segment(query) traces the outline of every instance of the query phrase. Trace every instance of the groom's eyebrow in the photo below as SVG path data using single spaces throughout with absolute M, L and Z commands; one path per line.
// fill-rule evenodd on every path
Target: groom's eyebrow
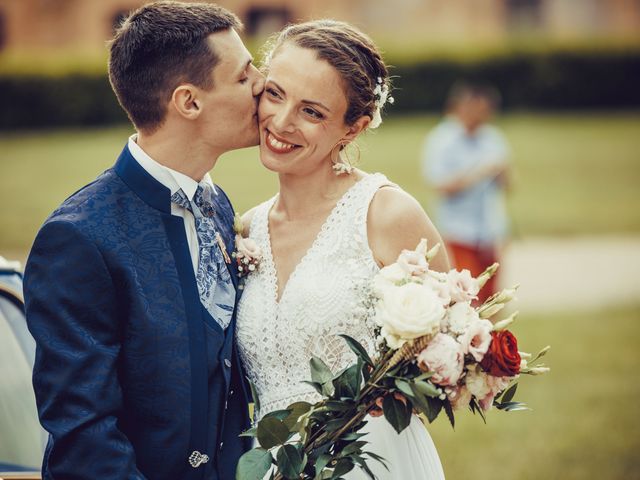
M 310 100 L 303 99 L 302 102 L 305 103 L 309 104 L 316 105 L 324 109 L 328 112 L 331 112 L 331 110 L 323 104 L 319 102 Z M 274 84 L 283 94 L 286 94 L 285 90 L 276 82 L 272 80 L 269 81 Z
M 248 68 L 253 62 L 253 57 L 249 57 L 249 59 L 243 65 L 242 69 L 239 69 L 238 71 L 238 75 L 240 75 L 245 72 Z

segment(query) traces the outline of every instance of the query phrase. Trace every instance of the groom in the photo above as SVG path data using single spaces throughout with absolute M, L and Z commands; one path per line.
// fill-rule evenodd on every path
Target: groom
M 50 435 L 43 464 L 43 479 L 233 479 L 238 458 L 251 444 L 237 435 L 249 426 L 248 403 L 234 341 L 237 276 L 229 257 L 234 249 L 233 210 L 224 192 L 212 183 L 208 173 L 223 152 L 258 144 L 257 101 L 264 82 L 237 33 L 241 23 L 235 15 L 212 4 L 156 2 L 136 10 L 119 29 L 110 47 L 109 75 L 115 93 L 136 128 L 114 166 L 64 202 L 47 220 L 35 240 L 27 265 L 24 284 L 28 325 L 38 345 L 33 380 L 41 422 Z

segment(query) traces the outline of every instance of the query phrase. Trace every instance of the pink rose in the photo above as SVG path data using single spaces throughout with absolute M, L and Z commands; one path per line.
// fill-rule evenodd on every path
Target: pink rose
M 492 338 L 491 333 L 494 324 L 487 320 L 478 320 L 470 323 L 466 331 L 458 339 L 465 354 L 471 354 L 477 362 L 481 362 L 491 343 Z
M 245 257 L 254 260 L 259 261 L 262 256 L 262 252 L 260 248 L 253 239 L 249 238 L 244 238 L 240 235 L 236 235 L 236 249 L 239 256 Z
M 464 357 L 461 346 L 456 340 L 449 336 L 441 333 L 438 333 L 429 344 L 417 357 L 418 364 L 422 370 L 433 372 L 431 380 L 434 384 L 443 385 L 455 385 L 463 371 Z
M 477 298 L 480 287 L 478 280 L 472 277 L 470 271 L 466 269 L 462 270 L 463 271 L 451 270 L 447 275 L 451 298 L 455 302 L 467 302 Z
M 465 378 L 466 387 L 473 396 L 475 396 L 479 404 L 483 411 L 487 411 L 491 408 L 495 396 L 502 391 L 507 388 L 512 378 L 510 377 L 496 377 L 485 373 L 477 366 L 474 368 L 470 369 Z

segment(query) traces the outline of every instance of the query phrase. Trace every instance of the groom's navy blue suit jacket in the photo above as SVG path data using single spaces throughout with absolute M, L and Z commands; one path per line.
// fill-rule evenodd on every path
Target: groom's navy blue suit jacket
M 50 434 L 43 462 L 43 479 L 233 479 L 238 457 L 250 446 L 250 440 L 237 436 L 249 426 L 247 395 L 233 339 L 235 316 L 225 333 L 201 305 L 182 218 L 171 215 L 170 191 L 147 173 L 125 148 L 115 166 L 65 201 L 46 221 L 35 240 L 26 268 L 24 283 L 28 327 L 38 343 L 33 380 L 41 423 Z M 219 188 L 214 218 L 230 254 L 234 247 L 233 210 L 225 194 Z M 194 451 L 210 456 L 210 461 L 195 468 L 188 461 Z M 237 288 L 236 269 L 231 268 L 233 281 Z

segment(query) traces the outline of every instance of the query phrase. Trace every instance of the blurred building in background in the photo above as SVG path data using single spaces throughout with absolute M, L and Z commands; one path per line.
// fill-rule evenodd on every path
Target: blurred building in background
M 219 4 L 232 10 L 242 18 L 248 34 L 262 37 L 280 28 L 288 22 L 325 17 L 332 17 L 352 22 L 382 41 L 388 39 L 398 43 L 426 41 L 469 43 L 481 40 L 500 41 L 519 35 L 539 35 L 552 39 L 606 38 L 617 37 L 637 37 L 640 30 L 640 0 L 393 0 L 352 0 L 348 2 L 331 0 L 219 0 Z M 0 50 L 68 49 L 79 50 L 103 50 L 105 41 L 111 37 L 114 28 L 129 11 L 145 3 L 145 0 L 0 0 Z

